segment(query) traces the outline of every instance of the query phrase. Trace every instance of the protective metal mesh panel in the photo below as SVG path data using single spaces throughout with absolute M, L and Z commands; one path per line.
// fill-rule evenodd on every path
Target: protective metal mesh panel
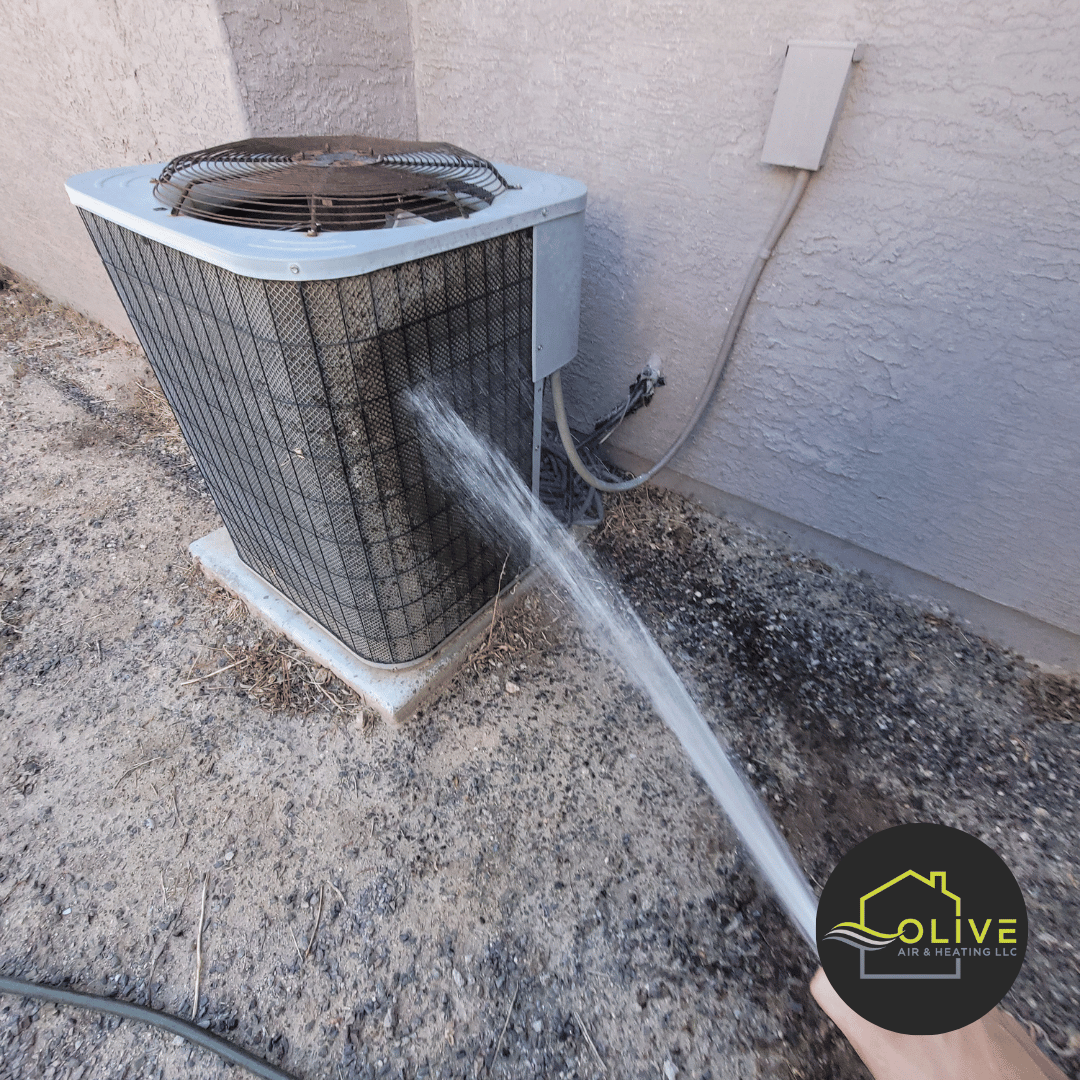
M 242 559 L 358 654 L 379 663 L 405 663 L 429 652 L 495 595 L 505 561 L 507 582 L 525 566 L 528 552 L 496 550 L 470 522 L 467 511 L 432 483 L 426 459 L 440 448 L 424 445 L 406 401 L 408 390 L 434 379 L 472 429 L 503 449 L 528 484 L 532 462 L 531 302 L 532 235 L 525 230 L 365 275 L 325 282 L 281 282 L 243 278 L 82 211 L 82 215 Z

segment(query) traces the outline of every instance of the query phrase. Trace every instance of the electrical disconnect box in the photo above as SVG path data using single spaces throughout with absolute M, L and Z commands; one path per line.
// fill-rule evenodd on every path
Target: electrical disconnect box
M 792 41 L 788 44 L 783 70 L 761 158 L 763 163 L 816 171 L 823 163 L 827 146 L 838 119 L 854 64 L 862 59 L 863 45 L 853 42 Z

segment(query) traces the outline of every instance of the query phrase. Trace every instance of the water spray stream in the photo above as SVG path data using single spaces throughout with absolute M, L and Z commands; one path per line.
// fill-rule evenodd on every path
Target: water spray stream
M 724 750 L 663 653 L 623 595 L 580 550 L 572 536 L 528 491 L 508 461 L 496 450 L 482 443 L 452 410 L 427 390 L 413 394 L 413 403 L 420 422 L 442 453 L 429 453 L 430 464 L 444 486 L 457 492 L 493 535 L 508 546 L 530 544 L 534 561 L 561 584 L 580 614 L 587 631 L 645 694 L 679 741 L 725 813 L 791 920 L 815 952 L 816 898 L 789 847 L 760 799 Z

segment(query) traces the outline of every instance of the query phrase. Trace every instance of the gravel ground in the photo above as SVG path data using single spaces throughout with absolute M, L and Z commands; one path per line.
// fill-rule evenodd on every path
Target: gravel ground
M 339 684 L 255 624 L 192 571 L 185 545 L 219 523 L 139 352 L 6 276 L 0 303 L 0 713 L 0 972 L 124 998 L 190 1017 L 204 883 L 198 1021 L 302 1077 L 656 1077 L 767 1078 L 866 1077 L 860 1064 L 807 994 L 812 961 L 756 878 L 674 740 L 613 666 L 583 639 L 557 597 L 527 597 L 439 698 L 404 728 L 375 724 Z M 876 829 L 904 821 L 940 821 L 977 834 L 1001 854 L 1023 884 L 1032 924 L 1028 961 L 1005 1003 L 1070 1077 L 1080 1077 L 1077 811 L 1080 689 L 975 636 L 945 611 L 915 604 L 654 489 L 608 502 L 607 521 L 590 543 L 639 608 L 712 722 L 748 769 L 816 885 L 850 846 Z M 67 1079 L 239 1075 L 208 1054 L 137 1025 L 0 997 L 0 1076 Z

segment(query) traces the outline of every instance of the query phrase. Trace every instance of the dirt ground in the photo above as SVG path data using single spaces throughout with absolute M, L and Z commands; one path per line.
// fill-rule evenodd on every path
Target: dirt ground
M 304 1079 L 480 1077 L 783 1078 L 866 1077 L 860 1064 L 807 994 L 812 959 L 762 887 L 673 739 L 613 666 L 583 639 L 557 598 L 532 597 L 493 627 L 491 638 L 436 702 L 400 729 L 373 722 L 340 685 L 256 625 L 193 572 L 185 546 L 220 523 L 139 351 L 5 276 L 0 293 L 0 671 L 0 972 L 192 1014 L 197 943 L 202 960 L 198 1021 Z M 1080 689 L 977 637 L 942 610 L 929 610 L 654 489 L 607 503 L 607 520 L 590 543 L 639 608 L 718 731 L 749 770 L 816 886 L 855 841 L 889 824 L 927 819 L 967 829 L 996 849 L 1022 881 L 1032 927 L 1027 963 L 1005 1003 L 1070 1077 L 1080 1077 L 1080 819 Z M 241 1076 L 210 1055 L 141 1025 L 0 997 L 0 1077 L 62 1080 Z

